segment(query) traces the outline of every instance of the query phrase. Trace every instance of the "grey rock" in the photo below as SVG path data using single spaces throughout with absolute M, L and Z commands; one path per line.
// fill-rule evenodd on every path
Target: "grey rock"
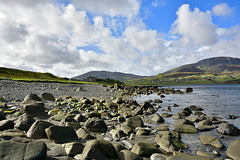
M 27 137 L 34 139 L 47 138 L 47 136 L 45 132 L 45 129 L 51 126 L 52 124 L 53 126 L 53 124 L 46 121 L 38 120 L 39 121 L 35 121 L 29 129 L 27 133 Z
M 184 89 L 186 90 L 185 91 L 186 93 L 193 92 L 193 88 L 189 87 L 188 87 Z
M 136 142 L 131 150 L 131 152 L 138 154 L 140 156 L 150 156 L 154 153 L 160 153 L 160 150 L 152 144 L 151 143 L 143 142 L 137 142 L 137 144 Z
M 47 135 L 48 139 L 49 139 L 56 143 L 62 143 L 70 141 L 77 140 L 78 138 L 76 133 L 72 127 L 60 126 L 53 125 L 49 127 L 50 128 L 45 129 L 45 131 Z
M 14 124 L 12 120 L 3 120 L 1 121 L 0 122 L 0 131 L 3 131 L 9 129 L 13 129 L 14 128 Z
M 143 109 L 139 106 L 137 107 L 131 112 L 133 116 L 142 115 L 143 113 Z
M 85 146 L 81 143 L 79 142 L 73 142 L 71 143 L 67 143 L 62 145 L 65 150 L 67 155 L 72 156 L 74 156 L 78 154 L 81 154 Z
M 96 135 L 95 137 L 94 133 L 88 131 L 83 128 L 79 128 L 81 129 L 78 129 L 76 133 L 79 138 L 86 139 L 96 139 Z
M 160 115 L 156 113 L 156 115 L 155 113 L 152 119 L 154 122 L 160 123 L 164 123 L 165 121 Z
M 166 160 L 167 156 L 164 155 L 159 153 L 155 153 L 151 155 L 150 160 Z
M 49 93 L 45 92 L 41 94 L 41 99 L 49 101 L 54 101 L 55 99 L 52 93 Z
M 220 149 L 223 148 L 223 145 L 221 141 L 215 137 L 208 135 L 200 135 L 199 138 L 201 142 L 205 145 L 211 145 L 212 146 Z
M 123 150 L 119 152 L 118 157 L 119 160 L 141 160 L 141 157 L 139 155 L 128 150 Z
M 184 108 L 179 112 L 177 114 L 183 117 L 186 117 L 190 115 L 191 113 L 192 115 L 192 111 L 188 108 L 190 107 L 185 107 L 187 108 Z
M 26 114 L 26 113 L 21 115 L 20 115 L 17 120 L 16 123 L 15 127 L 24 131 L 28 131 L 28 130 L 35 121 L 32 116 Z
M 227 156 L 235 160 L 240 160 L 240 153 L 239 155 L 240 151 L 240 139 L 238 139 L 236 140 L 231 142 L 231 143 L 228 148 L 226 152 Z
M 104 120 L 96 118 L 90 118 L 92 119 L 88 119 L 85 123 L 84 125 L 85 129 L 93 132 L 106 132 L 108 129 L 106 123 L 105 124 Z
M 133 129 L 137 128 L 138 127 L 144 127 L 144 124 L 142 120 L 139 116 L 134 116 L 136 117 L 131 117 L 124 122 L 124 124 L 132 128 Z
M 240 134 L 240 130 L 238 128 L 231 124 L 225 123 L 223 123 L 219 125 L 217 129 L 218 132 L 225 135 L 239 135 Z

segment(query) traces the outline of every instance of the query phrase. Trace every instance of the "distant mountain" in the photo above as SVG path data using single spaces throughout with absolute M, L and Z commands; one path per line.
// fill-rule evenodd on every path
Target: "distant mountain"
M 202 73 L 208 73 L 217 74 L 226 71 L 240 71 L 240 60 L 239 58 L 223 57 L 213 57 L 215 58 L 210 58 L 202 60 L 196 63 L 185 65 L 178 67 L 163 73 L 164 74 L 177 73 L 185 72 L 192 73 L 190 72 L 199 74 Z
M 128 74 L 119 72 L 100 71 L 92 71 L 88 72 L 84 74 L 74 77 L 72 78 L 75 79 L 82 80 L 86 79 L 91 76 L 94 77 L 96 77 L 100 79 L 112 79 L 120 81 L 125 81 L 129 80 L 138 79 L 150 77 L 151 76 L 141 76 L 132 74 Z

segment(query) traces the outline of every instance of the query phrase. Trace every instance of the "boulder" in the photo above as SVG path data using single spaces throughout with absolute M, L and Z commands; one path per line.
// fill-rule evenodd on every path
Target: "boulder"
M 136 133 L 136 135 L 149 135 L 151 132 L 152 131 L 148 128 L 139 128 Z
M 194 105 L 190 105 L 192 106 L 189 106 L 189 109 L 193 111 L 201 111 L 205 110 L 201 108 Z
M 116 103 L 110 102 L 109 103 L 108 102 L 106 106 L 107 108 L 112 110 L 113 109 L 118 109 L 118 105 Z
M 21 129 L 23 131 L 28 131 L 28 130 L 35 121 L 35 119 L 29 115 L 25 113 L 21 115 L 20 115 L 17 120 L 16 123 L 15 128 Z
M 112 135 L 112 138 L 115 140 L 120 140 L 123 136 L 124 138 L 125 134 L 123 130 L 119 129 L 112 129 L 109 133 L 113 134 Z
M 235 160 L 240 160 L 240 139 L 238 139 L 236 140 L 231 142 L 231 143 L 228 148 L 226 152 L 227 156 Z
M 156 113 L 153 117 L 152 120 L 153 121 L 157 123 L 164 123 L 165 121 L 160 115 Z
M 117 159 L 118 156 L 116 151 L 114 147 L 111 143 L 104 140 L 90 140 L 92 141 L 88 141 L 83 150 L 81 159 L 96 159 L 101 160 L 99 159 L 108 160 Z
M 151 143 L 143 142 L 137 142 L 137 144 L 136 142 L 131 150 L 131 152 L 138 154 L 140 156 L 149 156 L 149 157 L 154 153 L 160 153 L 160 150 L 152 144 Z
M 219 125 L 217 129 L 218 132 L 224 135 L 235 135 L 235 136 L 240 134 L 240 130 L 238 128 L 231 124 L 225 123 L 223 123 Z
M 204 156 L 200 156 L 199 155 L 195 156 L 170 156 L 165 160 L 213 160 L 215 159 L 208 157 Z
M 49 127 L 50 128 L 45 129 L 46 134 L 48 138 L 49 139 L 54 142 L 57 143 L 62 143 L 70 141 L 77 140 L 78 138 L 77 134 L 76 133 L 72 127 L 63 126 L 59 126 L 53 125 Z
M 132 111 L 131 110 L 131 114 L 134 116 L 141 115 L 143 114 L 143 109 L 139 106 L 137 107 Z
M 0 133 L 0 138 L 7 140 L 10 140 L 15 137 L 23 137 L 27 136 L 23 133 L 24 132 L 18 129 L 8 129 L 6 130 L 5 130 L 1 132 Z
M 108 129 L 106 123 L 105 124 L 104 120 L 100 119 L 93 117 L 95 118 L 91 118 L 86 121 L 84 125 L 84 128 L 89 131 L 94 132 L 106 132 Z
M 163 101 L 159 99 L 155 99 L 154 102 L 155 103 L 163 103 Z
M 132 128 L 133 129 L 137 128 L 138 127 L 144 127 L 144 124 L 142 120 L 139 116 L 133 116 L 135 117 L 131 117 L 124 122 L 124 125 L 126 125 Z
M 188 87 L 184 89 L 186 90 L 185 91 L 186 93 L 193 92 L 193 88 L 189 87 Z
M 37 94 L 28 94 L 24 99 L 22 103 L 26 103 L 34 101 L 42 101 L 40 97 L 37 96 Z
M 201 142 L 205 145 L 211 145 L 212 146 L 220 149 L 223 148 L 223 145 L 221 141 L 215 137 L 208 135 L 200 135 L 199 138 Z
M 79 142 L 73 142 L 71 143 L 67 143 L 62 145 L 65 150 L 67 155 L 72 156 L 74 156 L 78 154 L 81 154 L 85 146 L 81 143 Z
M 174 127 L 179 126 L 184 124 L 189 125 L 195 126 L 194 123 L 186 119 L 178 119 L 178 120 L 174 122 Z
M 183 124 L 182 125 L 176 126 L 174 128 L 175 131 L 182 133 L 198 133 L 198 131 L 193 125 Z
M 181 149 L 186 149 L 187 147 L 188 146 L 181 141 L 181 137 L 179 133 L 174 131 L 162 131 L 156 136 L 155 140 L 160 147 L 160 148 L 169 153 L 173 153 L 171 152 L 177 151 Z
M 85 122 L 87 118 L 82 115 L 83 114 L 78 114 L 73 118 L 78 122 Z
M 118 160 L 141 160 L 141 157 L 137 154 L 125 149 L 126 150 L 121 150 L 118 155 Z
M 83 128 L 79 128 L 81 129 L 78 129 L 76 133 L 79 138 L 86 139 L 96 139 L 96 137 L 93 133 L 88 131 Z
M 0 131 L 3 131 L 9 129 L 13 129 L 14 128 L 14 124 L 12 120 L 3 120 L 1 121 L 0 122 Z
M 164 155 L 159 153 L 155 153 L 151 155 L 150 160 L 166 160 L 167 156 Z
M 45 132 L 45 129 L 51 126 L 52 124 L 53 126 L 53 124 L 46 121 L 38 120 L 36 121 L 35 121 L 29 129 L 27 133 L 27 137 L 29 138 L 36 139 L 47 138 L 47 136 Z
M 28 143 L 22 143 L 11 141 L 0 141 L 0 154 L 1 160 L 17 160 L 21 159 L 28 160 L 41 160 L 46 158 L 47 148 L 46 144 L 44 142 L 36 141 L 32 141 Z
M 45 92 L 41 94 L 41 99 L 49 101 L 54 101 L 55 99 L 52 93 L 49 93 Z
M 149 102 L 145 101 L 141 106 L 144 110 L 148 110 L 148 108 L 153 108 L 152 104 Z
M 190 107 L 185 107 L 187 108 L 184 108 L 176 114 L 180 115 L 182 117 L 186 117 L 190 115 L 191 113 L 192 115 L 192 111 L 188 108 Z
M 6 118 L 4 113 L 0 111 L 0 121 L 3 120 L 7 119 Z

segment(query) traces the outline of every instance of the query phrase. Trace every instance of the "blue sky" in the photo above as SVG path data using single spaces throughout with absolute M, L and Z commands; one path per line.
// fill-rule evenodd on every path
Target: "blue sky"
M 34 71 L 49 72 L 59 76 L 68 77 L 72 77 L 93 70 L 103 70 L 114 71 L 144 75 L 154 75 L 161 73 L 178 66 L 190 63 L 194 63 L 202 59 L 219 56 L 240 57 L 240 0 L 234 0 L 136 0 L 43 0 L 39 1 L 35 0 L 10 0 L 0 2 L 0 50 L 1 57 L 0 66 Z

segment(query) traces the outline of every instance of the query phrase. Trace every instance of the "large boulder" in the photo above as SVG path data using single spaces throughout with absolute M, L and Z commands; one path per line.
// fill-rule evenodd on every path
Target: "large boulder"
M 240 130 L 238 128 L 231 124 L 225 123 L 223 123 L 219 125 L 217 129 L 218 132 L 224 135 L 239 135 L 240 134 Z
M 193 92 L 193 88 L 189 87 L 188 87 L 184 89 L 186 90 L 185 91 L 186 93 Z
M 63 126 L 59 126 L 53 125 L 49 127 L 50 128 L 45 129 L 46 134 L 48 138 L 49 139 L 56 143 L 62 143 L 70 141 L 77 140 L 78 138 L 78 137 L 75 131 L 72 127 Z
M 205 145 L 211 145 L 212 146 L 220 149 L 223 148 L 223 145 L 221 141 L 215 137 L 208 135 L 200 135 L 199 138 L 201 142 Z
M 7 140 L 9 140 L 15 137 L 26 137 L 26 136 L 23 131 L 22 131 L 18 129 L 6 129 L 8 130 L 1 131 L 0 134 L 0 138 Z
M 70 142 L 72 143 L 67 143 L 62 145 L 65 150 L 67 155 L 72 156 L 74 156 L 78 154 L 81 154 L 84 148 L 84 145 L 82 143 L 78 142 Z
M 153 117 L 152 120 L 153 121 L 157 123 L 164 123 L 165 121 L 160 115 L 156 113 Z
M 180 110 L 177 114 L 183 117 L 186 117 L 190 115 L 191 113 L 192 115 L 192 111 L 188 108 L 190 107 L 185 107 L 187 108 L 183 108 L 181 111 Z
M 46 121 L 38 120 L 39 121 L 35 121 L 29 129 L 27 133 L 27 137 L 34 139 L 48 138 L 47 137 L 47 136 L 45 132 L 45 129 L 51 126 L 52 125 L 54 124 L 51 123 Z
M 131 117 L 124 122 L 124 125 L 126 125 L 132 128 L 133 129 L 137 128 L 138 127 L 144 127 L 144 124 L 142 120 L 139 116 L 133 116 L 135 117 Z
M 153 108 L 152 104 L 149 102 L 145 101 L 141 106 L 144 110 L 148 110 L 149 108 Z
M 1 160 L 17 160 L 21 159 L 28 160 L 41 160 L 46 158 L 47 148 L 46 144 L 44 142 L 36 141 L 32 141 L 28 143 L 22 143 L 11 141 L 0 141 L 0 154 Z
M 88 119 L 85 123 L 84 126 L 86 130 L 93 132 L 106 132 L 108 129 L 106 123 L 105 124 L 104 120 L 96 118 L 90 118 L 92 119 Z
M 95 137 L 94 133 L 91 132 L 86 130 L 87 129 L 81 128 L 77 130 L 76 133 L 79 138 L 86 139 L 96 139 L 96 135 Z
M 179 133 L 174 131 L 162 131 L 156 136 L 155 140 L 160 147 L 160 148 L 169 153 L 173 153 L 171 152 L 177 151 L 181 149 L 186 149 L 187 147 L 188 146 L 181 141 L 181 137 Z
M 25 114 L 23 114 L 19 116 L 16 122 L 16 123 L 15 127 L 22 130 L 23 131 L 28 131 L 28 130 L 35 121 L 35 119 L 29 115 Z
M 45 92 L 41 94 L 41 99 L 49 101 L 54 101 L 55 99 L 52 93 L 49 93 Z
M 198 156 L 200 155 L 194 156 L 176 156 L 172 155 L 174 156 L 170 156 L 165 160 L 214 160 L 214 159 L 209 157 L 203 156 Z
M 118 155 L 118 160 L 141 160 L 141 157 L 137 154 L 125 149 L 123 150 L 121 150 Z
M 108 160 L 117 159 L 118 156 L 114 146 L 111 143 L 104 140 L 90 140 L 92 141 L 88 141 L 83 150 L 81 159 L 91 159 L 102 160 L 100 159 Z
M 198 133 L 198 131 L 193 125 L 183 124 L 182 125 L 176 126 L 174 128 L 175 131 L 182 133 Z
M 131 150 L 131 152 L 138 154 L 140 156 L 150 156 L 154 153 L 160 153 L 160 150 L 152 144 L 151 143 L 143 142 L 137 142 L 137 144 L 136 142 Z
M 235 160 L 240 160 L 240 139 L 234 141 L 232 141 L 228 148 L 226 152 L 227 156 Z
M 14 128 L 14 124 L 12 120 L 3 120 L 1 121 L 0 122 L 0 131 L 3 131 L 9 129 L 13 129 Z
M 35 94 L 30 94 L 26 96 L 23 101 L 20 105 L 21 107 L 21 111 L 22 113 L 26 113 L 34 117 L 42 117 L 47 116 L 47 113 L 45 112 L 44 103 L 42 102 L 40 97 L 39 97 Z

